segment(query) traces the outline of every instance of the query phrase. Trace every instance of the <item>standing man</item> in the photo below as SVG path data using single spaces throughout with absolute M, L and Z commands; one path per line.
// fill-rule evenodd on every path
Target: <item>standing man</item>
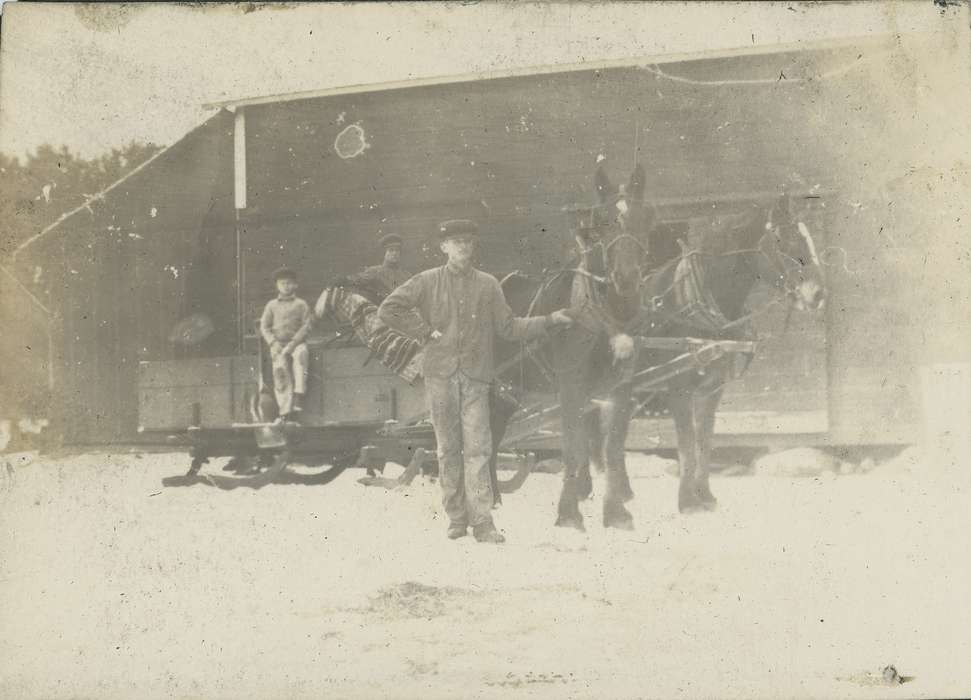
M 380 297 L 375 303 L 383 299 L 412 276 L 401 267 L 400 262 L 403 243 L 403 239 L 398 234 L 388 234 L 380 239 L 380 244 L 384 251 L 384 257 L 381 265 L 369 266 L 362 271 L 347 278 L 351 284 L 358 285 Z
M 489 388 L 494 379 L 493 347 L 495 334 L 511 341 L 537 338 L 553 325 L 569 325 L 572 321 L 562 309 L 544 317 L 515 318 L 495 277 L 472 267 L 479 228 L 470 220 L 450 220 L 439 225 L 440 248 L 447 257 L 447 264 L 417 274 L 391 293 L 379 307 L 379 318 L 394 328 L 414 310 L 421 316 L 420 337 L 425 340 L 423 370 L 427 400 L 436 436 L 444 508 L 449 520 L 447 535 L 451 540 L 464 537 L 470 525 L 479 542 L 501 543 L 505 538 L 496 530 L 492 518 L 493 495 L 489 469 L 492 443 L 489 420 Z

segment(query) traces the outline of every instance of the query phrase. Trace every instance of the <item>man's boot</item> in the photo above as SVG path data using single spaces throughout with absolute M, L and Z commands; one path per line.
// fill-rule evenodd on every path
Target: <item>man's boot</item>
M 476 540 L 481 543 L 501 544 L 505 542 L 504 536 L 498 531 L 492 523 L 482 525 L 473 527 L 473 534 Z
M 447 537 L 452 540 L 456 540 L 465 536 L 468 534 L 468 526 L 460 524 L 451 524 L 448 529 L 447 533 Z

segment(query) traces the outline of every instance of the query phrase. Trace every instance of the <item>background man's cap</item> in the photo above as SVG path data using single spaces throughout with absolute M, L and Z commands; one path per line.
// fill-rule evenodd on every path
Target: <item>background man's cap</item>
M 274 271 L 273 278 L 274 282 L 283 279 L 297 280 L 297 274 L 293 269 L 286 267 L 282 267 Z
M 442 222 L 439 226 L 439 238 L 443 241 L 453 237 L 464 236 L 478 236 L 479 232 L 478 226 L 472 221 L 467 219 L 455 219 Z
M 379 242 L 382 248 L 386 248 L 390 247 L 394 245 L 401 246 L 403 245 L 403 241 L 402 237 L 397 234 L 388 234 L 382 237 Z

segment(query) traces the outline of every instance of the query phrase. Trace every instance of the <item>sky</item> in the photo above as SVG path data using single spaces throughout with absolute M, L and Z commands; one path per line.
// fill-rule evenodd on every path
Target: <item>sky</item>
M 213 112 L 204 103 L 288 92 L 532 67 L 813 41 L 832 38 L 968 27 L 967 5 L 943 10 L 929 2 L 813 5 L 792 3 L 682 4 L 559 3 L 495 4 L 323 4 L 186 6 L 148 3 L 136 5 L 5 2 L 0 46 L 0 152 L 21 156 L 43 143 L 62 144 L 88 158 L 133 140 L 169 145 Z

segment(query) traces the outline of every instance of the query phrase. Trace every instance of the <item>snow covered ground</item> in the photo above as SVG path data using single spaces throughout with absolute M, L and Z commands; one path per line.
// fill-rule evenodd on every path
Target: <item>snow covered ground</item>
M 445 540 L 437 485 L 418 478 L 404 493 L 362 487 L 352 470 L 327 487 L 280 486 L 228 492 L 207 488 L 162 489 L 160 479 L 187 467 L 184 455 L 90 454 L 53 459 L 0 455 L 0 697 L 452 698 L 787 697 L 896 697 L 966 695 L 971 691 L 971 607 L 969 596 L 971 510 L 968 490 L 930 480 L 914 450 L 865 474 L 802 477 L 758 475 L 713 478 L 721 506 L 717 513 L 682 517 L 675 510 L 676 482 L 660 459 L 631 455 L 636 532 L 603 531 L 597 498 L 584 504 L 587 534 L 552 528 L 560 477 L 535 473 L 495 514 L 509 541 L 501 547 Z M 914 680 L 892 687 L 876 683 L 887 663 Z

